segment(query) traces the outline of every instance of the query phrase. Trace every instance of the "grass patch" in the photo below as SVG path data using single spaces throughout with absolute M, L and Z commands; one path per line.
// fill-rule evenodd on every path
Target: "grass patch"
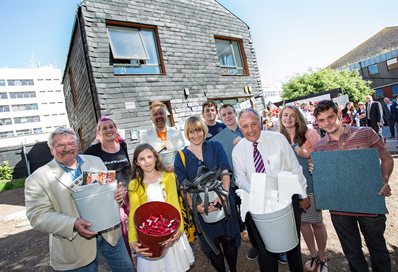
M 10 181 L 8 181 L 0 180 L 0 192 L 6 191 L 7 190 L 11 190 L 21 188 L 23 188 L 25 183 L 25 178 L 20 178 L 18 179 L 14 179 Z

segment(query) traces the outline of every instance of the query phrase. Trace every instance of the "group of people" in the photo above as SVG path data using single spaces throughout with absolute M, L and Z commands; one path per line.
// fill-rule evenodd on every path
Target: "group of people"
M 343 105 L 338 105 L 338 115 L 343 124 L 352 126 L 363 127 L 372 127 L 380 137 L 384 139 L 383 131 L 382 129 L 383 125 L 389 126 L 390 134 L 389 138 L 395 138 L 395 131 L 398 130 L 398 95 L 393 102 L 387 97 L 383 98 L 383 104 L 378 101 L 374 101 L 372 95 L 367 95 L 365 98 L 365 102 L 359 101 L 356 108 L 353 102 L 349 101 Z M 283 107 L 282 106 L 278 108 L 273 105 L 269 105 L 262 112 L 262 119 L 263 129 L 268 130 L 280 131 L 279 124 L 279 113 Z M 318 125 L 314 116 L 315 102 L 295 102 L 294 104 L 300 111 L 309 128 L 318 128 Z M 322 130 L 321 135 L 324 135 Z
M 311 164 L 311 152 L 363 148 L 378 148 L 383 180 L 379 194 L 391 197 L 391 190 L 388 183 L 393 167 L 393 161 L 382 140 L 373 129 L 344 125 L 337 105 L 331 100 L 318 102 L 313 111 L 313 118 L 326 134 L 322 139 L 318 132 L 311 127 L 301 108 L 291 105 L 286 105 L 277 111 L 279 132 L 264 130 L 262 116 L 254 109 L 243 109 L 238 114 L 232 105 L 224 104 L 218 109 L 214 101 L 207 101 L 202 106 L 202 116 L 191 116 L 186 119 L 183 133 L 167 125 L 167 113 L 165 105 L 158 101 L 152 102 L 149 110 L 153 126 L 143 134 L 130 159 L 127 150 L 127 145 L 118 134 L 116 123 L 108 117 L 101 118 L 97 124 L 97 139 L 82 155 L 78 153 L 78 141 L 74 132 L 66 128 L 58 128 L 50 134 L 48 144 L 55 159 L 28 176 L 25 186 L 25 198 L 28 218 L 34 228 L 50 234 L 50 264 L 57 271 L 97 271 L 100 254 L 112 271 L 188 271 L 195 260 L 190 243 L 192 233 L 189 228 L 189 222 L 182 222 L 178 231 L 163 244 L 169 249 L 164 256 L 154 259 L 148 249 L 141 245 L 135 229 L 134 214 L 138 207 L 150 201 L 162 201 L 173 205 L 180 213 L 184 221 L 189 221 L 190 213 L 197 212 L 194 229 L 203 251 L 216 271 L 237 271 L 238 253 L 242 231 L 247 230 L 252 247 L 250 251 L 255 253 L 261 271 L 278 271 L 278 260 L 281 254 L 268 251 L 249 211 L 243 219 L 239 214 L 239 197 L 234 193 L 237 188 L 250 192 L 252 173 L 259 172 L 277 176 L 280 171 L 289 171 L 297 175 L 303 193 L 292 196 L 292 202 L 298 237 L 302 234 L 311 254 L 310 259 L 303 263 L 300 244 L 285 253 L 290 271 L 328 271 L 328 260 L 326 254 L 327 235 L 321 212 L 315 208 L 311 171 L 320 165 Z M 383 235 L 386 221 L 385 215 L 354 214 L 331 211 L 332 221 L 340 241 L 351 271 L 370 271 L 362 251 L 360 234 L 361 232 L 369 249 L 373 271 L 391 271 L 391 262 Z M 80 217 L 71 196 L 75 183 L 84 171 L 94 171 L 115 170 L 118 186 L 114 196 L 120 207 L 121 224 L 99 233 L 87 229 L 91 223 Z M 209 196 L 186 194 L 182 203 L 182 186 L 193 183 L 201 172 L 218 171 L 221 193 L 209 201 Z M 172 151 L 175 155 L 174 163 L 164 163 L 161 156 L 164 151 Z M 215 222 L 208 222 L 207 215 L 220 212 L 224 214 Z M 221 142 L 216 139 L 219 133 L 233 136 L 230 142 Z

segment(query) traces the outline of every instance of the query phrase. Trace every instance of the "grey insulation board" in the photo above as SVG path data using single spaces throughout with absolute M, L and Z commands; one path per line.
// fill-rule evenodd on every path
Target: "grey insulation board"
M 380 214 L 384 214 L 388 213 L 385 202 L 385 197 L 378 194 L 383 184 L 379 159 L 378 150 L 374 148 L 362 149 L 335 151 L 312 152 L 311 158 L 314 165 L 313 174 L 313 182 L 316 206 L 317 209 L 359 213 Z

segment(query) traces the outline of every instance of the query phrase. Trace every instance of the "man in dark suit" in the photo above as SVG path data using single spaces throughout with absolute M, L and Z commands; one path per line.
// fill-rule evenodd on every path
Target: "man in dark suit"
M 367 123 L 368 127 L 372 127 L 373 131 L 374 129 L 376 133 L 378 133 L 381 138 L 383 138 L 382 135 L 383 117 L 383 112 L 382 107 L 380 102 L 374 101 L 373 100 L 372 96 L 368 95 L 366 97 L 367 104 L 366 102 L 366 111 Z
M 394 128 L 395 122 L 391 113 L 391 109 L 392 103 L 388 97 L 385 97 L 384 100 L 383 109 L 383 113 L 385 124 L 387 124 L 389 125 L 390 133 L 390 138 L 395 138 L 395 126 Z
M 394 124 L 397 128 L 397 132 L 398 130 L 398 95 L 397 95 L 395 100 L 392 102 L 391 109 L 391 115 L 394 122 Z M 398 149 L 398 146 L 397 147 Z

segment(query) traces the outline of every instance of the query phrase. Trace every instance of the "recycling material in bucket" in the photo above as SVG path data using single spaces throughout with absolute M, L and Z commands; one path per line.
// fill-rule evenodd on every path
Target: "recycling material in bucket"
M 151 259 L 155 258 L 159 258 L 163 256 L 167 251 L 165 246 L 160 244 L 169 239 L 175 232 L 179 230 L 181 220 L 179 211 L 173 206 L 165 202 L 153 201 L 152 202 L 148 202 L 138 207 L 134 215 L 134 222 L 137 232 L 138 241 L 141 245 L 142 248 L 149 248 L 148 252 L 152 254 Z M 166 234 L 148 234 L 144 232 L 139 227 L 148 220 L 147 219 L 153 217 L 151 216 L 158 218 L 162 217 L 169 221 L 178 222 L 175 226 L 175 230 L 170 233 Z
M 87 228 L 92 231 L 99 232 L 110 228 L 120 223 L 119 207 L 117 202 L 114 197 L 115 190 L 117 189 L 117 182 L 112 182 L 101 185 L 96 183 L 79 187 L 79 191 L 71 193 L 78 211 L 81 218 L 90 222 L 91 222 L 91 226 Z
M 271 213 L 259 214 L 251 214 L 253 220 L 264 243 L 267 250 L 274 253 L 281 253 L 286 252 L 292 249 L 297 246 L 299 241 L 298 238 L 296 226 L 293 209 L 291 201 L 283 208 Z
M 222 210 L 218 210 L 211 212 L 209 212 L 207 216 L 204 212 L 200 215 L 202 216 L 204 222 L 209 223 L 214 223 L 219 221 L 225 218 L 225 214 L 223 210 L 221 209 Z M 215 191 L 210 191 L 209 193 L 208 191 L 209 199 L 209 204 L 212 204 L 218 197 L 218 196 Z M 199 193 L 200 198 L 204 201 L 204 193 Z

